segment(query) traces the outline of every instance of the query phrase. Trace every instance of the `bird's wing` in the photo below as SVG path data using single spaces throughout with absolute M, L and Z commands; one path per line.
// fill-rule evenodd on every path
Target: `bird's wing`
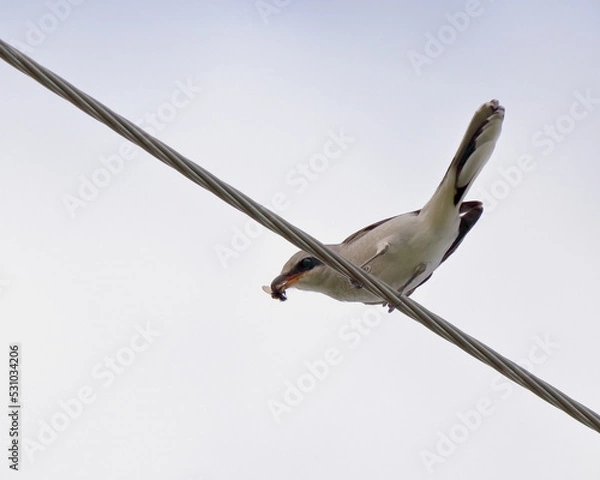
M 373 230 L 383 224 L 399 216 L 394 216 L 379 221 L 365 227 L 352 234 L 342 241 L 342 244 L 349 244 L 357 240 L 367 233 Z M 421 210 L 415 210 L 417 211 L 409 212 L 402 215 L 418 215 Z
M 443 262 L 456 250 L 463 240 L 466 235 L 478 220 L 483 212 L 483 206 L 481 202 L 477 201 L 468 201 L 461 204 L 459 213 L 460 215 L 460 222 L 458 235 L 448 250 L 444 255 L 441 262 Z

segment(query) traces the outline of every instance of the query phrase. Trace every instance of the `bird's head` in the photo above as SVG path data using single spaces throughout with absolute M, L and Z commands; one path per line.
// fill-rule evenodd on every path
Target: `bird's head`
M 286 289 L 292 287 L 304 290 L 317 290 L 316 286 L 320 284 L 326 268 L 322 262 L 307 252 L 299 251 L 288 260 L 282 269 L 281 274 L 272 281 L 270 286 L 262 286 L 263 290 L 273 298 L 282 301 L 286 301 Z

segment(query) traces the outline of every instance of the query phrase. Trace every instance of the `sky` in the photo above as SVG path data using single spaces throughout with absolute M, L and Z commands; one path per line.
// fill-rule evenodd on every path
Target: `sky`
M 0 160 L 0 354 L 5 373 L 16 347 L 19 361 L 18 465 L 22 479 L 84 478 L 206 480 L 239 478 L 284 479 L 413 479 L 599 478 L 600 436 L 400 313 L 377 307 L 338 302 L 314 293 L 289 290 L 287 302 L 275 302 L 262 291 L 296 249 L 5 63 L 0 61 L 2 146 Z M 600 125 L 600 7 L 597 2 L 434 1 L 423 4 L 384 1 L 236 0 L 183 2 L 64 0 L 26 0 L 0 3 L 0 37 L 226 181 L 326 243 L 336 243 L 368 223 L 422 207 L 440 181 L 476 108 L 495 97 L 506 109 L 503 131 L 493 156 L 466 198 L 483 200 L 486 212 L 456 252 L 412 298 L 596 411 L 600 411 L 600 329 L 597 312 L 600 230 L 597 148 Z M 1 381 L 0 470 L 9 470 L 12 419 L 6 373 Z M 334 138 L 340 142 L 339 154 L 327 156 L 326 144 Z

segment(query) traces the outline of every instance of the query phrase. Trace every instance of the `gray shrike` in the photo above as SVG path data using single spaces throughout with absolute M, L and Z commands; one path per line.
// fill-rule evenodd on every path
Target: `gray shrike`
M 385 219 L 368 226 L 351 235 L 339 244 L 327 245 L 327 247 L 383 281 L 403 295 L 409 295 L 430 278 L 434 270 L 455 251 L 482 214 L 484 205 L 478 201 L 462 201 L 472 183 L 490 157 L 501 132 L 504 110 L 496 99 L 482 105 L 474 114 L 456 154 L 440 184 L 432 197 L 422 209 Z M 320 292 L 340 301 L 380 304 L 385 302 L 365 289 L 358 283 L 335 271 L 307 252 L 301 251 L 292 256 L 283 267 L 281 274 L 274 279 L 269 287 L 263 285 L 263 289 L 275 299 L 286 300 L 286 289 L 292 287 L 302 290 Z

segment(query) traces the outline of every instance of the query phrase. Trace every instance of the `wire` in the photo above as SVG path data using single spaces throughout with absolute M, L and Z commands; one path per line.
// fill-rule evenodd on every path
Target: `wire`
M 329 250 L 316 239 L 256 202 L 246 195 L 221 180 L 159 140 L 153 137 L 134 124 L 11 46 L 0 39 L 0 57 L 8 63 L 146 151 L 197 184 L 208 190 L 230 205 L 246 214 L 301 249 L 314 255 L 330 267 L 363 285 L 365 289 L 377 295 L 387 303 L 484 363 L 595 431 L 600 432 L 600 415 L 583 405 L 502 355 L 459 329 L 410 298 L 398 295 L 393 289 L 375 277 L 368 274 L 349 261 Z

